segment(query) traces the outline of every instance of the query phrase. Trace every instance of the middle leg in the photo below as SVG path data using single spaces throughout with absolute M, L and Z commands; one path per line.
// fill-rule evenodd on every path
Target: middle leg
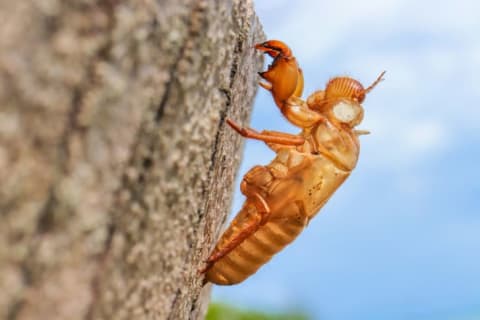
M 242 127 L 232 120 L 227 118 L 227 123 L 238 133 L 244 137 L 258 140 L 262 141 L 266 143 L 272 143 L 284 145 L 295 146 L 303 145 L 305 143 L 305 139 L 303 137 L 291 134 L 281 132 L 273 131 L 266 131 L 258 132 L 250 128 L 246 128 Z

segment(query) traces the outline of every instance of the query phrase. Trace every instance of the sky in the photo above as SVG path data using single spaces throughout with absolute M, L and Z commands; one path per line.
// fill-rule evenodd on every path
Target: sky
M 325 320 L 356 319 L 404 319 L 467 320 L 480 319 L 480 169 L 480 2 L 467 0 L 451 1 L 366 0 L 306 1 L 256 1 L 255 6 L 268 39 L 280 39 L 290 46 L 304 72 L 305 82 L 304 98 L 317 89 L 322 89 L 330 77 L 347 74 L 368 86 L 383 69 L 387 71 L 385 78 L 367 97 L 364 103 L 365 117 L 359 128 L 371 131 L 371 135 L 361 137 L 361 153 L 357 168 L 295 242 L 277 255 L 254 275 L 241 284 L 230 287 L 214 287 L 213 299 L 249 308 L 271 311 L 298 309 L 305 310 L 315 319 Z M 289 125 L 278 111 L 269 93 L 259 88 L 250 127 L 296 133 L 298 129 Z M 275 154 L 259 141 L 247 141 L 239 178 L 254 165 L 269 163 Z M 244 200 L 237 182 L 232 215 L 236 213 Z

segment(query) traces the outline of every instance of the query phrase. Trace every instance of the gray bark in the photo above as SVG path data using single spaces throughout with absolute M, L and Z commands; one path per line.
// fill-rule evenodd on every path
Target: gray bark
M 251 47 L 264 38 L 250 1 L 234 0 L 227 1 L 147 0 L 16 1 L 0 0 L 0 319 L 203 319 L 209 296 L 209 285 L 202 289 L 202 281 L 197 272 L 216 240 L 230 207 L 232 185 L 240 157 L 241 139 L 225 125 L 226 116 L 246 124 L 256 89 L 256 73 L 261 67 L 261 58 Z

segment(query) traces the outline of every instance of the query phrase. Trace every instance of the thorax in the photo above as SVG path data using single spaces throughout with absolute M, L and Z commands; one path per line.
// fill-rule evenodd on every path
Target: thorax
M 306 143 L 298 148 L 296 149 L 303 153 L 309 153 L 316 156 L 315 158 L 326 158 L 332 162 L 339 169 L 345 171 L 350 171 L 354 169 L 358 160 L 359 150 L 359 144 L 358 137 L 353 133 L 351 129 L 338 127 L 329 122 L 324 122 L 312 128 L 306 129 L 301 133 L 306 138 Z

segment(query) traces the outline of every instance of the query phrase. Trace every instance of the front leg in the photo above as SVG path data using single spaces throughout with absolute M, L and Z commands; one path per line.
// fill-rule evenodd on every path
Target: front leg
M 258 132 L 250 128 L 244 128 L 239 125 L 230 119 L 226 119 L 227 123 L 239 134 L 246 138 L 254 139 L 262 141 L 268 144 L 276 144 L 288 146 L 297 146 L 305 144 L 305 140 L 303 137 L 291 134 L 281 132 L 273 131 L 266 131 Z
M 301 128 L 309 128 L 320 122 L 325 121 L 325 117 L 319 113 L 315 111 L 310 109 L 305 101 L 298 97 L 293 96 L 289 98 L 281 109 L 282 112 L 287 119 L 293 124 Z

